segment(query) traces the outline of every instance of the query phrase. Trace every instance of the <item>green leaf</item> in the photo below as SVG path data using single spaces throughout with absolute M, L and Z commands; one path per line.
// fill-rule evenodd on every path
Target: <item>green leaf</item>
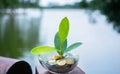
M 55 34 L 54 43 L 55 48 L 59 50 L 60 48 L 61 42 L 60 37 L 58 33 L 58 32 Z
M 66 39 L 63 44 L 62 49 L 63 53 L 64 51 L 67 47 L 67 39 Z
M 54 41 L 54 45 L 57 50 L 57 51 L 60 55 L 60 52 L 63 52 L 67 47 L 67 39 L 65 40 L 63 44 L 62 43 L 61 45 L 61 42 L 60 37 L 58 31 L 55 35 Z M 62 47 L 61 51 L 60 49 L 60 46 L 62 45 Z
M 48 46 L 40 46 L 33 48 L 31 51 L 31 53 L 36 55 L 40 55 L 53 52 L 57 50 L 56 49 L 52 47 Z
M 61 20 L 59 28 L 59 33 L 62 44 L 66 39 L 68 35 L 69 29 L 69 19 L 68 21 L 67 17 L 65 17 Z
M 77 42 L 73 44 L 68 47 L 64 52 L 65 53 L 69 51 L 71 51 L 71 50 L 76 48 L 82 44 L 81 42 Z

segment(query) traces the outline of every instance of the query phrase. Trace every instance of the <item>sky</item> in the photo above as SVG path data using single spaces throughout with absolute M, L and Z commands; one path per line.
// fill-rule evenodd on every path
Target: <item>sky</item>
M 57 3 L 61 4 L 59 5 L 69 4 L 73 4 L 74 2 L 78 2 L 82 0 L 40 0 L 40 4 L 43 6 L 46 6 L 50 3 L 54 3 L 52 2 Z

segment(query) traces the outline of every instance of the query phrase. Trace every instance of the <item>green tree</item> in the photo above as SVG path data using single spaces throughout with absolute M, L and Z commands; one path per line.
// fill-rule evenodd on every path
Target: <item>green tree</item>
M 13 9 L 21 7 L 33 8 L 37 8 L 41 6 L 39 6 L 39 1 L 41 0 L 1 0 L 0 3 L 0 9 L 7 9 L 5 8 Z
M 19 4 L 19 0 L 11 0 L 13 1 L 9 0 L 1 0 L 0 4 L 0 8 L 4 9 L 9 8 L 14 8 L 18 7 Z
M 92 10 L 100 10 L 101 13 L 107 16 L 108 23 L 109 22 L 115 23 L 113 24 L 113 28 L 119 32 L 120 34 L 120 18 L 119 20 L 120 14 L 120 0 L 92 0 L 89 2 L 86 1 L 86 3 L 85 0 L 84 0 L 78 4 L 80 4 L 80 7 L 82 7 Z M 86 4 L 87 7 L 84 7 L 84 4 Z

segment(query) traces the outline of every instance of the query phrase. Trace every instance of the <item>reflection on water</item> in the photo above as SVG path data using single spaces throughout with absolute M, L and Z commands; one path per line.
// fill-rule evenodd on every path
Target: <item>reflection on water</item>
M 38 38 L 39 34 L 38 32 L 40 21 L 40 17 L 32 17 L 25 15 L 21 14 L 19 15 L 1 15 L 0 18 L 0 56 L 4 56 L 16 58 L 23 56 L 23 54 L 24 52 L 29 50 L 33 47 L 38 43 Z

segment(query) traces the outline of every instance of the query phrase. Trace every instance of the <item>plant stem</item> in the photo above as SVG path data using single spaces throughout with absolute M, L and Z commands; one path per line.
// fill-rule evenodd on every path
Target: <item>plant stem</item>
M 60 52 L 59 54 L 62 58 L 63 57 L 63 53 L 64 54 L 62 50 L 63 44 L 62 42 L 60 46 Z

